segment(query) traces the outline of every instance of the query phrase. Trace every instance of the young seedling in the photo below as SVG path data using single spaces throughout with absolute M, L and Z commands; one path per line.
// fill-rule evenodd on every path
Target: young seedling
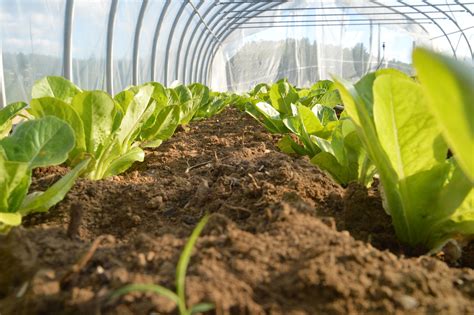
M 176 293 L 160 285 L 152 284 L 133 284 L 127 285 L 115 291 L 111 294 L 110 298 L 113 299 L 132 292 L 152 292 L 163 296 L 174 302 L 178 307 L 180 315 L 190 315 L 205 312 L 213 309 L 215 305 L 208 303 L 201 303 L 188 308 L 186 304 L 185 289 L 185 280 L 187 268 L 190 260 L 193 248 L 199 236 L 208 220 L 207 214 L 198 224 L 193 231 L 180 256 L 176 270 Z

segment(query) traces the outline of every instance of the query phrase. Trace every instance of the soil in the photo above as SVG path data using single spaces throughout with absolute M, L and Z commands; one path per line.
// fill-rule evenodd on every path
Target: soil
M 466 247 L 464 255 L 451 267 L 437 257 L 406 257 L 409 253 L 398 243 L 376 188 L 366 189 L 353 184 L 344 189 L 303 158 L 281 154 L 274 146 L 279 137 L 269 134 L 248 116 L 233 109 L 229 109 L 213 118 L 194 123 L 158 148 L 147 152 L 145 162 L 137 164 L 124 174 L 100 181 L 79 180 L 63 201 L 47 213 L 28 216 L 23 226 L 0 238 L 0 314 L 177 314 L 176 306 L 165 298 L 149 293 L 132 293 L 115 300 L 108 299 L 110 293 L 128 283 L 156 283 L 174 290 L 175 267 L 182 249 L 197 222 L 207 212 L 211 216 L 195 247 L 186 278 L 187 305 L 203 302 L 215 303 L 212 314 L 474 314 L 474 296 L 473 243 Z M 68 170 L 63 166 L 36 170 L 32 190 L 44 190 Z

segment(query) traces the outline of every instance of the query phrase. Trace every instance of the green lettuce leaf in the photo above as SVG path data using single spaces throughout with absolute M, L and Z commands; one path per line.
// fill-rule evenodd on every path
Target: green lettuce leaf
M 28 163 L 30 169 L 43 166 L 56 165 L 63 163 L 67 159 L 69 151 L 75 146 L 75 139 L 74 132 L 68 124 L 57 118 L 52 116 L 48 116 L 37 120 L 27 121 L 19 125 L 9 137 L 0 140 L 0 145 L 3 149 L 8 160 L 13 161 Z
M 25 198 L 19 209 L 19 213 L 23 216 L 35 212 L 46 212 L 50 208 L 63 200 L 65 196 L 72 187 L 76 180 L 87 167 L 91 159 L 86 159 L 78 164 L 70 171 L 50 187 L 44 192 L 32 193 Z
M 12 123 L 13 118 L 18 115 L 18 113 L 22 110 L 27 107 L 27 104 L 23 102 L 15 102 L 17 103 L 12 103 L 8 105 L 4 108 L 0 109 L 0 139 L 1 139 L 7 136 L 10 132 L 13 124 Z
M 299 96 L 295 89 L 285 80 L 273 84 L 270 90 L 269 95 L 271 102 L 272 106 L 279 112 L 283 114 L 291 114 L 291 104 L 295 104 L 298 100 Z
M 433 114 L 437 124 L 441 127 L 442 133 L 444 138 L 452 150 L 460 166 L 470 179 L 472 184 L 474 183 L 474 76 L 471 67 L 463 63 L 422 48 L 417 48 L 413 54 L 414 63 L 419 79 L 425 90 L 429 99 L 428 106 L 429 110 Z
M 423 246 L 429 249 L 439 247 L 448 239 L 460 234 L 473 235 L 472 209 L 468 209 L 472 186 L 467 179 L 463 180 L 461 174 L 451 162 L 446 160 L 447 147 L 441 137 L 441 128 L 429 111 L 427 98 L 422 87 L 407 76 L 395 70 L 385 70 L 370 74 L 354 85 L 338 80 L 336 83 L 343 99 L 346 111 L 354 123 L 361 142 L 379 173 L 385 208 L 391 216 L 397 235 L 402 242 L 412 246 Z
M 53 97 L 66 103 L 70 104 L 75 96 L 81 92 L 81 91 L 78 87 L 68 80 L 62 77 L 54 76 L 48 76 L 44 78 L 39 80 L 33 85 L 32 92 L 32 98 Z

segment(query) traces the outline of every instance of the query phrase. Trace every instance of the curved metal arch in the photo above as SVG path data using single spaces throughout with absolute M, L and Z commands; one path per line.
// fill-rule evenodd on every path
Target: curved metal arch
M 190 70 L 191 82 L 196 82 L 197 80 L 197 72 L 198 66 L 196 57 L 196 53 L 202 49 L 202 45 L 204 44 L 203 38 L 206 39 L 210 36 L 204 32 L 202 32 L 199 36 L 197 41 L 196 44 L 195 49 L 193 52 L 190 65 Z M 211 30 L 214 30 L 214 28 L 216 24 L 212 24 L 219 15 L 221 10 L 220 11 L 218 7 L 216 11 L 210 18 L 209 17 L 208 23 Z M 228 6 L 235 6 L 231 9 L 235 9 L 237 8 L 242 4 L 228 4 L 226 3 L 219 8 L 222 9 Z M 205 36 L 207 37 L 202 37 Z M 199 54 L 198 57 L 199 59 Z
M 459 5 L 464 9 L 472 16 L 474 16 L 474 14 L 466 5 L 462 3 L 458 0 L 455 0 L 455 3 Z
M 210 37 L 206 37 L 203 41 L 196 60 L 197 62 L 201 61 L 199 64 L 198 62 L 194 73 L 196 80 L 200 80 L 202 82 L 206 81 L 203 73 L 205 64 L 205 58 L 201 58 L 202 53 L 207 50 L 212 43 L 213 42 L 207 39 Z M 276 4 L 274 2 L 265 1 L 263 2 L 246 2 L 240 3 L 246 5 L 243 10 L 258 10 L 266 5 L 273 4 L 278 5 L 283 4 L 280 2 Z M 217 34 L 218 38 L 223 32 L 223 30 L 227 30 L 227 28 L 224 29 L 225 24 L 221 27 L 220 25 L 226 21 L 225 17 L 229 14 L 231 14 L 232 9 L 228 11 L 222 11 L 225 13 L 221 15 L 221 19 L 214 24 L 213 29 L 217 29 L 219 33 Z M 237 16 L 234 20 L 240 19 Z M 214 43 L 217 45 L 217 42 Z M 236 6 L 239 7 L 240 5 Z
M 72 33 L 74 13 L 74 0 L 67 0 L 65 9 L 64 30 L 64 37 L 63 42 L 64 40 L 63 55 L 63 75 L 67 80 L 73 81 L 72 58 Z
M 132 71 L 132 83 L 133 85 L 137 85 L 138 79 L 138 70 L 139 48 L 139 44 L 142 25 L 144 16 L 148 2 L 148 0 L 143 0 L 142 3 L 136 25 L 133 44 L 133 48 Z
M 447 12 L 442 10 L 436 5 L 434 5 L 429 3 L 425 0 L 422 1 L 436 10 L 441 13 L 449 19 L 456 27 L 461 34 L 468 46 L 469 50 L 470 51 L 472 60 L 474 61 L 474 56 L 472 48 L 468 39 L 464 32 L 457 22 L 457 21 L 453 19 L 450 15 L 446 13 Z M 446 34 L 447 37 L 450 34 Z
M 167 2 L 166 3 L 163 8 L 156 26 L 154 35 L 153 40 L 152 52 L 151 57 L 151 75 L 152 81 L 156 81 L 156 73 L 155 69 L 156 65 L 156 55 L 159 36 L 160 30 L 169 6 L 171 4 L 171 0 L 164 0 Z
M 431 16 L 429 16 L 422 11 L 400 0 L 397 0 L 398 2 L 424 16 L 431 21 L 444 33 L 446 38 L 447 38 L 452 50 L 455 57 L 457 57 L 454 47 L 442 28 Z M 422 29 L 428 34 L 428 31 L 420 24 L 414 19 L 399 11 L 394 9 L 389 6 L 379 3 L 376 1 L 371 0 L 371 2 L 381 7 L 383 7 L 397 13 L 414 22 Z M 212 49 L 211 49 L 210 53 L 206 52 L 207 57 L 209 61 L 205 61 L 206 65 L 205 68 L 207 69 L 208 75 L 207 80 L 209 80 L 210 65 L 212 65 L 212 60 L 214 60 L 217 50 L 215 50 L 217 44 L 211 44 Z M 457 23 L 448 15 L 437 7 L 429 3 L 425 0 L 423 0 L 424 3 L 438 11 L 450 19 L 456 26 L 463 35 L 467 43 L 472 55 L 472 50 L 469 42 L 462 31 Z M 224 36 L 220 36 L 221 40 L 223 41 L 233 32 L 229 31 Z M 260 13 L 266 12 L 263 9 Z M 470 10 L 466 10 L 471 14 Z M 458 0 L 456 3 L 459 4 Z M 474 55 L 473 58 L 474 61 Z
M 451 41 L 446 33 L 443 29 L 436 21 L 437 20 L 431 20 L 433 24 L 437 26 L 445 36 L 446 37 L 451 48 L 454 56 L 457 59 L 456 51 Z M 401 0 L 397 0 L 397 2 L 398 2 L 405 5 L 415 11 L 416 11 L 424 16 L 428 18 L 430 18 L 430 16 L 413 6 L 405 3 L 405 2 Z
M 388 9 L 393 12 L 405 17 L 405 18 L 414 22 L 426 33 L 428 34 L 428 31 L 421 24 L 417 23 L 417 21 L 400 11 L 389 6 L 382 4 L 381 4 L 376 1 L 373 0 L 369 2 L 371 2 L 378 6 Z M 209 74 L 210 68 L 210 64 L 211 66 L 217 52 L 215 45 L 214 44 L 208 55 L 209 60 L 207 66 L 207 70 Z M 223 42 L 231 33 L 232 32 L 228 32 L 222 40 Z M 258 11 L 258 14 L 264 13 L 266 11 L 262 10 L 261 9 L 259 13 Z M 257 15 L 252 16 L 256 18 Z
M 200 9 L 199 8 L 204 4 L 204 0 L 201 0 L 198 4 L 193 12 L 190 16 L 181 34 L 180 39 L 178 46 L 176 59 L 175 66 L 175 71 L 177 78 L 175 79 L 180 80 L 179 70 L 181 55 L 181 51 L 184 41 L 184 39 L 187 33 L 189 27 L 194 18 L 194 16 L 198 13 L 195 11 Z M 183 79 L 183 84 L 185 83 L 184 80 L 184 76 L 185 75 L 181 76 Z M 183 68 L 184 70 L 184 65 Z
M 197 80 L 197 78 L 204 83 L 205 79 L 203 73 L 205 65 L 206 57 L 206 53 L 204 53 L 202 60 L 201 57 L 202 53 L 207 51 L 209 46 L 214 46 L 218 44 L 208 40 L 208 38 L 205 38 L 200 49 L 197 57 L 197 61 L 201 61 L 196 67 L 196 71 L 195 75 Z M 221 14 L 221 20 L 216 22 L 215 26 L 213 27 L 217 28 L 219 24 L 223 23 L 225 24 L 218 28 L 218 36 L 221 36 L 226 25 L 230 25 L 225 22 L 235 21 L 241 17 L 235 17 L 231 20 L 225 18 L 230 14 L 232 15 L 233 8 L 227 11 L 223 11 L 223 14 Z M 269 2 L 264 3 L 259 5 L 250 3 L 245 3 L 247 6 L 243 8 L 244 11 L 252 9 L 253 10 L 257 10 L 261 8 Z
M 109 12 L 108 23 L 107 28 L 106 51 L 106 87 L 107 91 L 110 95 L 114 95 L 113 86 L 114 79 L 113 72 L 113 44 L 114 28 L 116 12 L 117 10 L 118 0 L 112 0 Z
M 165 86 L 168 86 L 168 80 L 169 56 L 171 44 L 173 39 L 173 35 L 180 18 L 185 8 L 189 2 L 187 1 L 183 1 L 177 14 L 174 21 L 169 34 L 168 37 L 165 53 L 164 64 L 164 78 L 163 82 Z
M 206 67 L 208 75 L 207 74 L 206 82 L 208 82 L 209 81 L 210 71 L 211 73 L 210 68 L 214 61 L 214 59 L 218 50 L 216 49 L 216 45 L 211 45 L 211 48 L 210 53 L 207 54 L 208 58 L 208 62 L 206 63 Z M 236 29 L 229 28 L 227 33 L 221 36 L 222 41 L 225 41 L 232 33 Z M 256 17 L 256 15 L 260 14 L 263 12 L 259 12 L 258 14 L 248 17 L 245 21 L 249 20 L 248 19 Z
M 6 94 L 4 81 L 4 77 L 3 58 L 2 48 L 0 45 L 0 109 L 4 108 L 7 104 L 6 98 Z
M 187 75 L 190 70 L 190 64 L 192 64 L 192 60 L 188 64 L 188 59 L 191 47 L 194 42 L 194 40 L 196 37 L 195 35 L 199 28 L 199 22 L 194 29 L 191 35 L 190 40 L 187 44 L 183 65 L 183 73 L 182 71 L 183 77 L 183 83 L 188 84 L 186 83 L 191 83 L 193 82 L 187 80 L 188 76 L 189 75 Z M 204 20 L 207 16 L 214 8 L 211 4 L 206 10 L 202 16 L 202 20 Z M 191 76 L 190 74 L 189 77 Z
M 283 3 L 268 2 L 264 3 L 260 3 L 255 9 L 256 11 L 252 14 L 248 15 L 248 13 L 243 20 L 237 16 L 229 20 L 230 22 L 227 28 L 222 28 L 220 33 L 218 35 L 221 39 L 223 41 L 235 30 L 231 27 L 238 21 L 244 23 L 250 19 L 253 18 L 262 13 L 262 9 L 263 7 L 268 5 L 268 8 L 263 9 L 263 10 L 273 8 L 282 4 Z M 214 43 L 209 43 L 205 50 L 205 53 L 203 59 L 203 64 L 200 73 L 201 79 L 207 84 L 209 80 L 210 66 L 211 65 L 210 61 L 212 55 L 212 61 L 216 55 L 212 53 L 215 49 L 217 45 Z M 208 74 L 204 77 L 204 71 Z
M 380 7 L 384 8 L 401 15 L 402 16 L 418 25 L 426 34 L 429 34 L 428 30 L 421 24 L 419 23 L 417 23 L 416 19 L 413 18 L 408 15 L 404 12 L 402 12 L 390 6 L 379 2 L 375 0 L 369 0 L 371 4 L 372 2 Z

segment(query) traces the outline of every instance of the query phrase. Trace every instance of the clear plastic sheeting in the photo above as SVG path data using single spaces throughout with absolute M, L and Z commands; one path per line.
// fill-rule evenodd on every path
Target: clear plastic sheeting
M 133 58 L 133 49 L 135 32 L 137 21 L 142 3 L 141 1 L 118 1 L 117 12 L 116 12 L 114 28 L 113 53 L 113 90 L 110 92 L 118 92 L 133 84 L 132 83 L 133 69 L 132 70 Z
M 5 95 L 7 103 L 23 100 L 28 100 L 33 83 L 38 79 L 47 75 L 62 75 L 62 66 L 65 1 L 33 0 L 0 0 L 0 39 L 3 62 L 3 72 Z
M 276 0 L 257 1 L 253 0 L 0 0 L 0 107 L 9 102 L 29 99 L 33 82 L 47 75 L 63 75 L 85 89 L 104 89 L 113 94 L 133 84 L 155 81 L 168 85 L 177 80 L 183 83 L 201 82 L 217 90 L 246 91 L 258 82 L 271 82 L 286 77 L 294 84 L 304 86 L 333 75 L 355 80 L 369 71 L 390 66 L 411 73 L 411 49 L 418 45 L 427 46 L 473 64 L 474 32 L 474 1 L 468 0 L 296 0 L 292 1 Z
M 105 81 L 106 67 L 106 50 L 107 18 L 111 1 L 103 1 L 96 5 L 93 11 L 91 10 L 88 1 L 76 2 L 74 10 L 74 21 L 72 31 L 72 49 L 73 81 L 79 86 L 84 89 L 96 90 L 97 89 L 106 89 Z
M 246 10 L 236 10 L 228 13 L 227 19 L 238 18 L 231 32 L 214 54 L 211 73 L 209 77 L 211 87 L 220 90 L 245 91 L 260 82 L 271 82 L 285 77 L 298 86 L 307 86 L 319 79 L 326 79 L 337 76 L 355 81 L 366 73 L 381 68 L 392 67 L 411 73 L 411 50 L 416 45 L 427 46 L 454 56 L 472 64 L 473 57 L 472 50 L 474 31 L 474 3 L 438 1 L 334 1 L 294 1 L 283 3 L 276 7 L 264 10 L 254 17 L 250 17 L 256 11 Z
M 141 30 L 138 55 L 139 53 L 139 61 L 138 82 L 147 82 L 153 80 L 152 73 L 152 60 L 153 44 L 155 33 L 156 27 L 159 21 L 163 8 L 166 3 L 165 1 L 153 1 L 148 3 L 143 22 L 143 26 Z

